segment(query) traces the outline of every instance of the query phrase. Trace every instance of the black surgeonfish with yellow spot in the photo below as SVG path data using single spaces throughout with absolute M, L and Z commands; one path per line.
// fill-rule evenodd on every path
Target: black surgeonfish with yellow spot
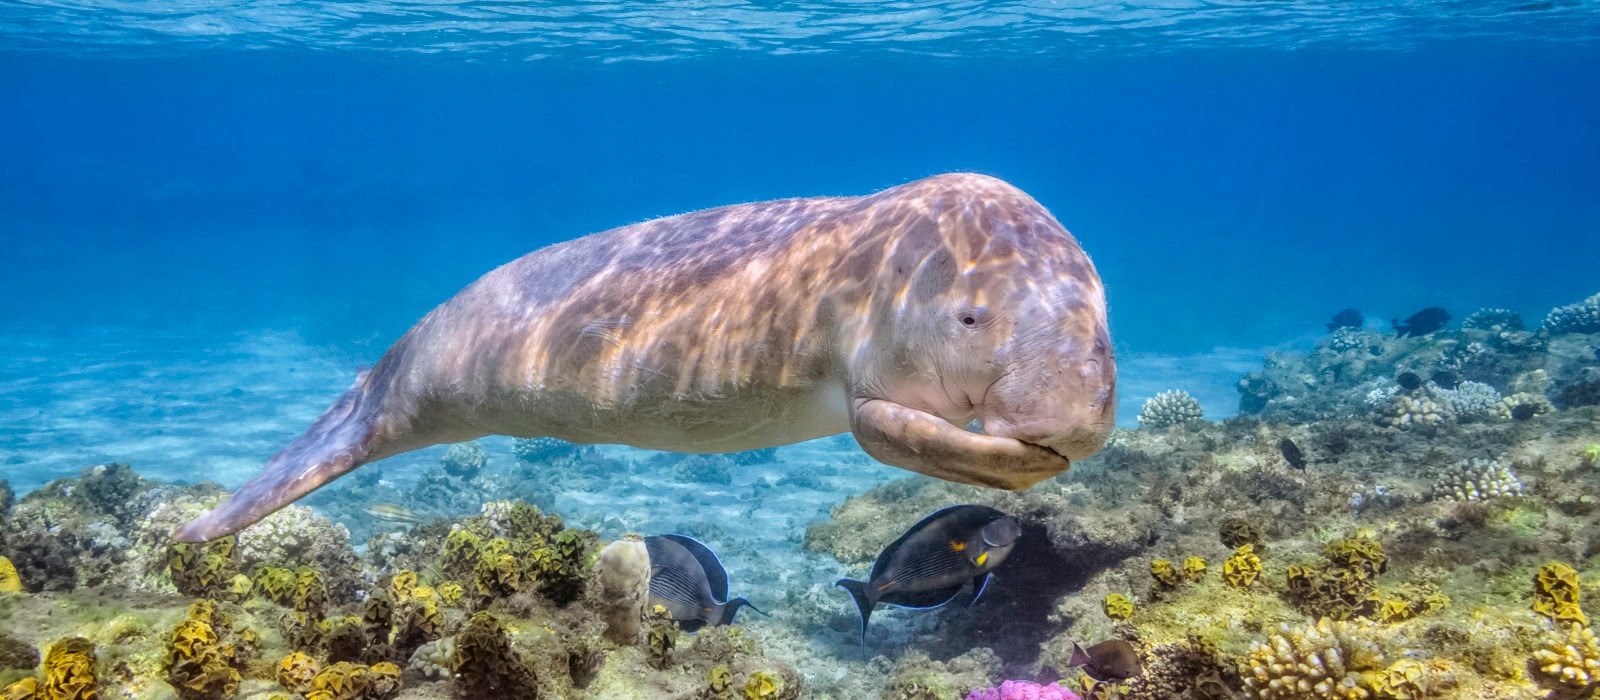
M 841 579 L 835 583 L 850 592 L 860 613 L 863 639 L 872 610 L 880 603 L 914 609 L 936 608 L 951 601 L 970 580 L 975 588 L 973 604 L 981 597 L 993 572 L 1006 558 L 1021 535 L 1021 528 L 1015 519 L 993 508 L 975 505 L 954 505 L 935 511 L 911 527 L 877 557 L 869 581 Z
M 645 542 L 650 563 L 649 606 L 662 605 L 683 630 L 694 631 L 708 624 L 713 626 L 732 624 L 739 609 L 746 606 L 762 614 L 766 614 L 743 597 L 728 599 L 729 576 L 715 553 L 703 543 L 683 535 L 670 534 L 646 537 Z

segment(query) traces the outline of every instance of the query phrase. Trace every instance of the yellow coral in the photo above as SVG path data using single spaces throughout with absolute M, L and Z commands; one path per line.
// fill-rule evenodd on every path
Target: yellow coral
M 370 682 L 366 666 L 349 662 L 339 662 L 322 669 L 313 679 L 311 693 L 325 693 L 337 700 L 358 700 L 363 697 Z
M 748 700 L 767 700 L 778 697 L 782 691 L 782 680 L 777 676 L 765 671 L 756 671 L 749 677 L 744 686 L 743 691 L 744 697 Z
M 232 645 L 221 645 L 212 623 L 217 617 L 215 602 L 201 599 L 190 606 L 189 616 L 181 621 L 173 631 L 168 642 L 168 653 L 164 669 L 167 681 L 181 698 L 188 700 L 208 700 L 231 697 L 237 693 L 241 677 L 231 663 L 240 652 Z
M 1207 567 L 1207 563 L 1204 558 L 1196 556 L 1192 556 L 1184 559 L 1182 571 L 1185 579 L 1192 581 L 1197 581 L 1204 577 Z
M 41 697 L 39 684 L 36 678 L 27 677 L 10 684 L 0 691 L 0 700 L 37 700 Z
M 443 603 L 448 606 L 455 606 L 460 602 L 464 594 L 463 588 L 459 583 L 453 582 L 444 582 L 438 586 L 437 591 Z
M 1584 626 L 1575 622 L 1570 623 L 1565 634 L 1553 633 L 1543 649 L 1535 651 L 1533 657 L 1541 672 L 1565 686 L 1582 689 L 1587 688 L 1600 680 L 1600 647 L 1593 632 Z
M 1378 610 L 1378 621 L 1386 624 L 1404 621 L 1416 617 L 1419 611 L 1404 599 L 1390 598 L 1382 601 Z
M 23 590 L 21 580 L 17 570 L 10 560 L 4 556 L 0 556 L 0 593 L 18 593 Z
M 1324 557 L 1337 566 L 1357 572 L 1367 578 L 1376 577 L 1387 569 L 1387 559 L 1381 544 L 1375 540 L 1364 537 L 1337 540 L 1327 545 L 1323 553 Z
M 1574 623 L 1587 626 L 1587 619 L 1579 606 L 1580 592 L 1577 574 L 1572 567 L 1564 563 L 1552 561 L 1541 567 L 1535 577 L 1532 610 L 1549 618 L 1559 625 Z
M 367 694 L 367 700 L 387 700 L 397 695 L 401 687 L 401 670 L 396 664 L 389 662 L 381 662 L 368 667 L 371 679 Z
M 280 660 L 276 668 L 276 679 L 285 689 L 297 694 L 305 695 L 310 691 L 312 682 L 320 671 L 320 666 L 314 658 L 302 652 L 294 652 Z
M 1158 559 L 1151 562 L 1151 574 L 1159 586 L 1165 588 L 1172 588 L 1177 586 L 1180 581 L 1180 576 L 1170 560 Z
M 1223 568 L 1223 576 L 1225 581 L 1234 588 L 1247 589 L 1251 587 L 1261 572 L 1261 560 L 1254 552 L 1254 545 L 1247 543 L 1239 547 L 1225 562 Z
M 61 640 L 52 645 L 45 656 L 43 665 L 45 678 L 41 696 L 46 700 L 93 700 L 98 697 L 96 678 L 94 672 L 96 660 L 94 644 L 81 636 Z
M 389 590 L 391 598 L 395 603 L 399 603 L 409 598 L 412 592 L 418 586 L 418 578 L 416 572 L 406 570 L 395 574 L 391 580 Z
M 449 533 L 445 539 L 442 563 L 447 572 L 453 575 L 457 575 L 469 572 L 476 566 L 483 543 L 477 535 L 467 530 L 459 529 Z
M 1384 700 L 1420 700 L 1425 697 L 1422 681 L 1425 671 L 1424 665 L 1414 659 L 1402 658 L 1393 663 L 1384 672 L 1366 674 L 1365 678 L 1370 683 L 1373 693 Z
M 230 600 L 237 602 L 242 601 L 248 597 L 253 589 L 254 585 L 251 579 L 243 574 L 236 574 L 231 580 L 228 591 Z
M 293 604 L 297 580 L 295 572 L 286 568 L 267 566 L 258 567 L 255 575 L 254 586 L 255 593 L 279 605 L 288 606 Z
M 726 665 L 716 665 L 708 673 L 708 682 L 707 689 L 713 697 L 722 698 L 731 698 L 733 683 L 733 675 Z
M 1125 595 L 1114 593 L 1106 596 L 1103 602 L 1103 608 L 1106 615 L 1113 620 L 1126 620 L 1134 613 L 1135 607 L 1133 602 Z
M 327 591 L 326 584 L 320 572 L 309 567 L 302 566 L 296 572 L 296 585 L 293 597 L 293 606 L 296 611 L 316 616 L 321 614 L 326 601 Z

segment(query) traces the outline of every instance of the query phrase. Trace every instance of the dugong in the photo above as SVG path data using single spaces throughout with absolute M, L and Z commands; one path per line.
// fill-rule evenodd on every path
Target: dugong
M 235 532 L 365 463 L 420 448 L 499 434 L 687 452 L 731 452 L 783 445 L 850 431 L 868 454 L 884 463 L 955 482 L 1020 491 L 1100 449 L 1112 428 L 1115 410 L 1115 367 L 1101 279 L 1080 245 L 1044 207 L 1017 187 L 985 175 L 955 173 L 929 177 L 865 196 L 790 199 L 728 206 L 647 221 L 541 248 L 484 275 L 420 320 L 300 436 L 220 506 L 179 528 L 174 538 L 195 543 Z

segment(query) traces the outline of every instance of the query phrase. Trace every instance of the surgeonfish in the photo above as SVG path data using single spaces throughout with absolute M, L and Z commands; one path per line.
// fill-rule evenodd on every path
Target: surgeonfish
M 747 606 L 759 613 L 767 615 L 743 597 L 728 599 L 729 580 L 727 572 L 714 552 L 702 542 L 683 535 L 669 534 L 645 537 L 645 542 L 650 563 L 649 606 L 662 605 L 667 609 L 671 618 L 685 631 L 694 631 L 708 624 L 713 626 L 732 624 L 739 609 Z
M 972 602 L 976 603 L 986 589 L 993 571 L 1006 559 L 1021 535 L 1021 528 L 1015 519 L 995 509 L 977 505 L 954 505 L 935 511 L 914 525 L 886 548 L 877 558 L 868 581 L 841 579 L 835 583 L 850 592 L 861 616 L 861 630 L 864 641 L 871 612 L 879 603 L 914 609 L 936 608 L 951 601 L 970 580 L 976 590 Z
M 1087 649 L 1075 644 L 1067 667 L 1080 667 L 1089 677 L 1098 682 L 1109 683 L 1119 682 L 1137 676 L 1143 671 L 1137 651 L 1128 642 L 1118 639 L 1112 639 L 1093 645 Z
M 1396 337 L 1420 337 L 1434 332 L 1444 327 L 1451 317 L 1445 309 L 1438 307 L 1429 307 L 1410 316 L 1403 322 L 1397 320 L 1392 320 L 1391 324 L 1396 332 Z
M 1360 328 L 1364 322 L 1363 314 L 1359 310 L 1352 308 L 1346 308 L 1334 316 L 1330 322 L 1326 324 L 1329 333 L 1341 328 Z

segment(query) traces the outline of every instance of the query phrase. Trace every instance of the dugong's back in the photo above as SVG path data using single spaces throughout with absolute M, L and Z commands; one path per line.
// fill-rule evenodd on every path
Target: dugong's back
M 941 175 L 862 197 L 780 200 L 712 209 L 632 225 L 541 249 L 492 271 L 425 316 L 301 436 L 223 506 L 180 529 L 177 538 L 195 542 L 235 531 L 361 464 L 429 445 L 499 434 L 611 443 L 687 452 L 722 452 L 780 445 L 851 430 L 869 453 L 885 462 L 946 479 L 1017 489 L 1062 471 L 1105 441 L 1114 411 L 1114 371 L 1100 280 L 1076 241 L 1031 197 L 1004 182 L 981 175 Z M 975 419 L 983 423 L 983 436 L 959 429 Z
M 437 410 L 483 434 L 556 437 L 577 442 L 619 442 L 656 449 L 717 452 L 759 448 L 847 431 L 840 370 L 834 362 L 837 335 L 832 327 L 840 285 L 827 283 L 840 253 L 855 245 L 883 245 L 844 236 L 861 220 L 861 197 L 787 200 L 725 207 L 641 223 L 544 248 L 492 271 L 423 319 L 379 364 L 395 363 L 407 396 L 432 396 Z

